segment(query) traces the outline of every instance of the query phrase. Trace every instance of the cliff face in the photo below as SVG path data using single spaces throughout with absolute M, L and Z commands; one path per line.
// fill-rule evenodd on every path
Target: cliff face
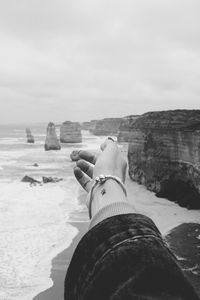
M 120 124 L 117 138 L 118 142 L 129 142 L 130 139 L 131 141 L 131 133 L 130 129 L 139 116 L 137 115 L 132 115 L 123 118 Z
M 62 124 L 60 130 L 60 141 L 63 143 L 78 143 L 82 142 L 82 137 L 80 124 L 77 122 L 73 122 L 67 121 L 63 123 Z
M 47 129 L 47 133 L 46 137 L 45 144 L 44 146 L 46 151 L 51 150 L 60 150 L 61 148 L 56 132 L 56 129 L 54 123 L 50 122 L 48 125 Z
M 91 122 L 87 121 L 89 122 L 82 122 L 81 125 L 81 129 L 84 130 L 89 130 L 91 125 Z
M 90 123 L 89 128 L 88 128 L 91 133 L 93 133 L 94 130 L 96 126 L 96 123 L 100 120 L 91 120 Z
M 156 192 L 157 196 L 167 198 L 178 203 L 182 206 L 193 208 L 200 208 L 200 110 L 177 110 L 173 111 L 153 112 L 144 114 L 134 122 L 129 125 L 130 135 L 128 155 L 129 167 L 129 174 L 132 179 L 144 185 L 150 190 Z
M 122 118 L 105 118 L 105 119 L 94 121 L 93 122 L 93 128 L 91 125 L 90 131 L 95 135 L 117 135 L 118 133 L 119 127 L 122 120 Z
M 31 130 L 28 128 L 26 128 L 27 144 L 28 143 L 34 143 L 35 142 L 34 139 L 33 135 L 31 134 Z

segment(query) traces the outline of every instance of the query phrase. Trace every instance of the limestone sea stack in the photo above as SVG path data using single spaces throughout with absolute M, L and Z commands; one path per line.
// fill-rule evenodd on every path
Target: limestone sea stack
M 32 134 L 30 129 L 28 128 L 26 128 L 27 144 L 28 143 L 34 143 L 34 141 L 35 143 L 34 138 Z
M 173 201 L 177 202 L 182 206 L 190 208 L 200 208 L 200 110 L 175 110 L 169 111 L 152 112 L 146 113 L 137 119 L 136 121 L 130 122 L 129 127 L 130 136 L 128 153 L 129 171 L 129 175 L 133 180 L 145 185 L 148 189 L 155 192 L 157 196 L 166 198 Z
M 81 143 L 82 141 L 81 127 L 79 123 L 77 122 L 66 121 L 61 125 L 60 130 L 60 142 L 63 143 Z
M 51 150 L 60 150 L 61 148 L 56 132 L 56 128 L 53 122 L 49 122 L 48 126 L 47 127 L 47 133 L 46 137 L 45 144 L 44 146 L 46 151 Z
M 120 124 L 122 120 L 122 118 L 104 118 L 106 119 L 99 120 L 94 122 L 94 127 L 89 130 L 95 135 L 103 135 L 107 136 L 108 135 L 112 135 L 117 136 Z
M 127 116 L 123 118 L 121 122 L 119 127 L 118 134 L 117 138 L 118 142 L 123 143 L 127 143 L 131 139 L 131 135 L 130 126 L 132 126 L 135 121 L 136 121 L 139 116 L 140 115 L 130 115 L 132 116 Z

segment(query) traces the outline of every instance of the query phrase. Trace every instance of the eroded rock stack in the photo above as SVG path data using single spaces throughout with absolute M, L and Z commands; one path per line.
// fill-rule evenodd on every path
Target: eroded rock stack
M 90 121 L 93 122 L 93 128 L 92 125 L 90 131 L 95 135 L 103 135 L 107 136 L 108 135 L 112 135 L 116 136 L 118 133 L 119 127 L 122 120 L 122 118 L 104 118 L 106 119 L 99 120 L 95 121 L 97 120 Z
M 62 123 L 60 130 L 60 142 L 65 143 L 78 143 L 82 142 L 81 125 L 77 122 L 65 121 L 67 122 Z
M 45 144 L 44 146 L 46 151 L 51 150 L 60 150 L 61 148 L 56 132 L 56 129 L 54 123 L 50 122 L 47 127 L 47 133 L 46 137 Z
M 26 128 L 27 144 L 28 143 L 34 143 L 35 142 L 34 139 L 33 135 L 31 134 L 31 130 L 28 128 Z
M 177 202 L 182 206 L 193 208 L 200 208 L 200 110 L 175 110 L 173 111 L 150 112 L 141 116 L 135 121 L 130 123 L 129 129 L 130 133 L 128 156 L 130 177 L 134 180 L 145 185 L 148 189 L 153 191 L 160 197 L 164 197 L 170 200 Z

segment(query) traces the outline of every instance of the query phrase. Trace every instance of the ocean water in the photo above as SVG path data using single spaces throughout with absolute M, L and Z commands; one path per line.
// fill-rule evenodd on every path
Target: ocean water
M 69 156 L 72 150 L 77 148 L 92 149 L 97 150 L 104 137 L 96 137 L 91 135 L 87 132 L 83 132 L 83 142 L 80 144 L 63 144 L 62 151 L 44 151 L 44 143 L 46 131 L 46 124 L 37 124 L 31 127 L 32 133 L 35 138 L 35 144 L 26 144 L 25 126 L 21 125 L 0 126 L 0 131 L 0 266 L 0 300 L 31 300 L 38 293 L 50 287 L 52 284 L 50 277 L 52 258 L 64 249 L 69 246 L 77 232 L 77 228 L 69 224 L 73 215 L 85 209 L 84 205 L 80 205 L 77 199 L 79 188 L 72 171 L 74 163 L 72 163 Z M 21 182 L 21 179 L 26 175 L 32 176 L 36 179 L 41 180 L 42 176 L 50 176 L 64 179 L 60 182 L 34 186 Z M 33 166 L 34 163 L 38 163 L 38 167 Z

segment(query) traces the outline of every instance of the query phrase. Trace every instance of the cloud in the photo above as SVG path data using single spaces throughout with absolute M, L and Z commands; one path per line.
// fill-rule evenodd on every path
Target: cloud
M 1 122 L 14 121 L 19 122 L 22 118 L 30 120 L 30 110 L 32 121 L 64 120 L 68 119 L 77 120 L 84 120 L 98 118 L 106 116 L 118 116 L 141 113 L 151 110 L 155 110 L 179 108 L 199 108 L 200 46 L 199 36 L 200 26 L 199 14 L 200 2 L 196 0 L 187 1 L 183 0 L 144 0 L 140 1 L 126 0 L 99 0 L 95 1 L 91 0 L 19 0 L 0 0 L 0 36 L 1 40 L 0 57 L 0 86 Z M 10 114 L 9 109 L 13 106 L 15 113 Z

